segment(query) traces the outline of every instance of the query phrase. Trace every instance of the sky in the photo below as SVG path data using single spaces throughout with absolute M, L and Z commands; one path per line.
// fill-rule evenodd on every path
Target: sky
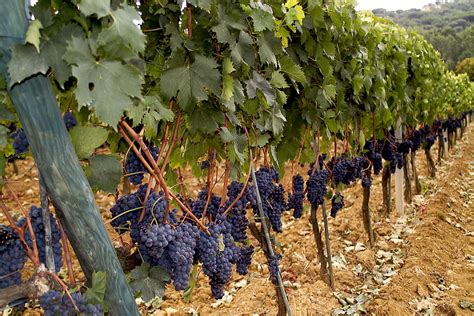
M 413 8 L 421 8 L 425 5 L 431 3 L 435 3 L 435 0 L 359 0 L 356 8 L 359 10 L 369 10 L 379 8 L 384 8 L 388 10 L 405 10 Z

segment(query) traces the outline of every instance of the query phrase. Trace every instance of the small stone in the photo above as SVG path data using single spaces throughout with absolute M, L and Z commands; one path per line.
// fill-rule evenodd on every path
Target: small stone
M 416 289 L 417 294 L 423 298 L 428 297 L 429 294 L 425 286 L 418 284 L 417 287 L 417 291 Z

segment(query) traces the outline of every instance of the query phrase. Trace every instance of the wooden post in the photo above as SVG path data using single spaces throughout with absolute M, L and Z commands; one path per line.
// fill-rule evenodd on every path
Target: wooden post
M 404 170 L 397 167 L 395 174 L 395 204 L 397 212 L 400 216 L 404 216 L 404 194 L 403 190 L 404 184 L 403 171 Z M 402 133 L 401 118 L 399 118 L 397 122 L 397 127 L 395 131 L 395 135 L 396 139 L 398 142 L 402 141 Z
M 128 285 L 111 241 L 106 230 L 92 191 L 82 169 L 63 121 L 52 85 L 47 77 L 42 75 L 35 75 L 20 84 L 16 84 L 8 91 L 29 141 L 40 174 L 44 180 L 44 184 L 54 206 L 63 211 L 58 215 L 78 258 L 84 272 L 90 282 L 94 271 L 104 271 L 107 275 L 107 283 L 105 299 L 109 307 L 111 315 L 139 315 L 132 293 Z M 7 78 L 5 66 L 10 58 L 11 47 L 15 44 L 23 44 L 28 24 L 25 8 L 25 2 L 21 1 L 6 0 L 0 2 L 0 56 L 0 69 Z

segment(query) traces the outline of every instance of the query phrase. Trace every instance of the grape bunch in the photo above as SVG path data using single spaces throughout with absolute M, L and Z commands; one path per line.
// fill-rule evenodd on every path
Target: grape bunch
M 241 248 L 240 247 L 240 252 L 239 257 L 236 263 L 236 269 L 237 273 L 241 275 L 245 275 L 248 273 L 248 269 L 251 263 L 252 256 L 254 252 L 255 248 L 251 245 L 249 246 L 245 246 Z
M 375 153 L 374 160 L 372 161 L 374 172 L 375 175 L 379 175 L 383 168 L 383 164 L 382 155 L 379 153 Z
M 26 153 L 29 149 L 29 143 L 25 133 L 23 129 L 18 129 L 15 131 L 10 135 L 13 139 L 12 147 L 13 147 L 15 154 L 16 155 L 20 155 Z
M 246 188 L 242 196 L 235 204 L 232 208 L 227 215 L 228 220 L 231 226 L 232 235 L 235 241 L 243 243 L 247 240 L 247 234 L 248 220 L 246 214 L 246 208 L 248 201 L 248 188 Z M 242 190 L 244 184 L 236 181 L 232 181 L 228 186 L 227 190 L 227 194 L 228 200 L 226 201 L 225 210 L 236 199 Z
M 383 159 L 387 161 L 391 161 L 395 160 L 396 149 L 397 149 L 395 145 L 393 143 L 394 139 L 392 138 L 386 140 L 385 141 L 382 147 L 382 153 L 381 151 L 382 157 Z
M 297 219 L 301 218 L 303 212 L 304 190 L 304 178 L 300 175 L 295 175 L 292 179 L 292 193 L 288 197 L 288 209 L 293 209 L 293 216 Z
M 338 186 L 340 182 L 346 185 L 349 185 L 352 178 L 353 178 L 352 173 L 352 167 L 350 163 L 347 158 L 343 156 L 336 159 L 336 158 L 332 160 L 330 164 L 328 164 L 328 166 L 332 171 L 332 181 L 334 186 Z
M 255 174 L 256 176 L 259 192 L 261 198 L 264 215 L 269 219 L 272 229 L 276 232 L 282 232 L 282 227 L 281 216 L 286 207 L 285 192 L 283 187 L 274 183 L 279 179 L 279 175 L 275 168 L 271 168 L 261 167 Z M 254 211 L 255 216 L 259 217 L 259 210 L 255 190 L 255 186 L 251 186 L 249 195 L 250 203 Z
M 365 188 L 370 188 L 372 185 L 372 177 L 370 175 L 364 174 L 362 177 L 362 187 Z
M 413 145 L 412 141 L 408 140 L 405 141 L 396 143 L 397 148 L 397 152 L 402 154 L 404 155 L 409 154 L 410 150 L 413 146 Z
M 344 199 L 343 195 L 339 192 L 332 196 L 332 204 L 330 213 L 331 217 L 335 218 L 337 214 L 344 206 Z
M 20 272 L 23 268 L 27 258 L 25 250 L 18 236 L 11 227 L 5 226 L 0 224 L 0 289 L 2 289 L 17 284 L 21 283 L 21 274 Z
M 185 290 L 189 282 L 189 278 L 193 263 L 197 241 L 199 235 L 199 231 L 197 227 L 189 222 L 186 221 L 179 225 L 175 230 L 174 237 L 171 241 L 168 247 L 168 252 L 170 257 L 173 262 L 174 268 L 171 272 L 172 279 L 176 290 L 180 291 Z
M 136 185 L 141 184 L 144 178 L 144 174 L 146 171 L 146 169 L 135 153 L 136 152 L 130 151 L 126 157 L 125 168 L 126 172 L 128 175 L 128 179 L 131 183 Z M 154 160 L 156 160 L 159 152 L 159 148 L 152 145 L 148 143 L 145 143 Z M 143 156 L 150 165 L 150 162 L 143 152 Z
M 95 316 L 104 315 L 104 314 L 100 305 L 95 305 L 87 303 L 86 297 L 79 292 L 72 293 L 71 296 L 78 310 L 77 312 L 70 298 L 67 294 L 63 294 L 59 292 L 54 290 L 50 290 L 44 294 L 40 298 L 40 306 L 44 311 L 44 316 L 74 316 L 78 314 L 83 315 L 91 316 Z
M 122 196 L 117 200 L 115 205 L 110 209 L 112 215 L 112 219 L 111 224 L 119 234 L 123 234 L 130 229 L 130 225 L 138 222 L 140 216 L 143 209 L 142 201 L 144 200 L 145 194 L 143 191 L 146 191 L 146 185 L 142 185 L 137 192 Z
M 395 173 L 397 168 L 399 169 L 403 168 L 404 161 L 403 160 L 403 154 L 397 152 L 394 157 L 394 161 L 393 159 L 390 163 L 390 171 L 393 175 Z
M 65 125 L 68 130 L 76 126 L 77 124 L 78 123 L 76 118 L 72 112 L 68 111 L 66 112 L 65 112 L 63 116 L 63 120 L 65 124 Z
M 202 264 L 203 272 L 210 278 L 211 291 L 214 297 L 218 299 L 223 298 L 225 284 L 229 283 L 232 273 L 232 265 L 238 262 L 241 250 L 236 246 L 232 237 L 230 223 L 223 216 L 219 216 L 216 221 L 211 223 L 208 228 L 210 235 L 204 232 L 200 232 L 200 237 L 197 243 L 197 251 L 198 257 Z
M 35 206 L 31 206 L 29 213 L 29 217 L 31 222 L 34 235 L 35 235 L 36 243 L 38 250 L 40 262 L 46 264 L 46 250 L 45 231 L 43 219 L 42 214 L 42 209 Z M 62 256 L 62 252 L 61 235 L 58 225 L 55 218 L 51 213 L 50 218 L 51 234 L 55 268 L 58 273 L 63 264 Z M 31 248 L 32 246 L 32 239 L 29 230 L 27 230 L 25 236 L 26 241 Z M 26 225 L 26 218 L 22 218 L 18 221 L 17 225 L 22 227 Z
M 375 142 L 374 140 L 370 140 L 365 143 L 364 148 L 366 158 L 370 161 L 371 161 L 375 175 L 378 175 L 383 168 L 383 164 L 382 157 L 381 153 L 379 151 L 380 147 L 378 142 Z
M 282 257 L 281 254 L 274 254 L 276 255 L 270 256 L 268 258 L 268 266 L 270 274 L 270 279 L 273 284 L 278 285 L 279 264 L 279 260 L 280 261 Z
M 422 132 L 418 130 L 415 129 L 411 135 L 409 139 L 410 140 L 412 145 L 411 148 L 412 151 L 415 152 L 419 149 L 422 143 Z
M 425 141 L 424 146 L 423 146 L 425 150 L 430 150 L 433 145 L 434 145 L 436 137 L 435 135 L 428 135 L 430 136 L 426 137 Z
M 323 204 L 325 196 L 327 192 L 327 184 L 329 177 L 329 171 L 325 170 L 321 170 L 310 176 L 306 183 L 307 189 L 307 197 L 313 208 L 317 208 L 318 206 Z
M 197 218 L 201 218 L 203 214 L 207 204 L 206 216 L 214 218 L 222 211 L 220 206 L 221 202 L 221 198 L 212 193 L 210 199 L 209 203 L 207 203 L 208 195 L 208 188 L 203 188 L 198 194 L 197 200 L 191 202 L 190 204 L 193 214 L 195 214 Z

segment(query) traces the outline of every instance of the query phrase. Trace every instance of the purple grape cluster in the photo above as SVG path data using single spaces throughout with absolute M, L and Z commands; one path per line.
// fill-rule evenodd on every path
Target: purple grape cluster
M 434 135 L 428 135 L 430 136 L 426 137 L 423 147 L 426 150 L 430 150 L 433 145 L 434 145 L 436 138 L 436 136 Z
M 169 243 L 168 250 L 168 254 L 173 263 L 173 268 L 170 272 L 176 290 L 181 291 L 187 288 L 195 254 L 195 249 L 199 235 L 199 231 L 197 227 L 189 222 L 186 221 L 178 225 L 175 230 L 174 237 Z
M 216 195 L 212 192 L 209 204 L 207 202 L 208 196 L 208 192 L 207 188 L 203 188 L 198 194 L 197 200 L 191 202 L 191 208 L 193 213 L 197 218 L 201 218 L 204 212 L 207 203 L 207 209 L 206 214 L 207 217 L 216 218 L 218 214 L 222 211 L 220 206 L 221 202 L 221 198 Z
M 329 171 L 325 170 L 321 170 L 316 172 L 310 176 L 306 183 L 307 191 L 307 197 L 313 208 L 317 208 L 318 206 L 323 204 L 325 196 L 327 192 L 327 185 L 329 177 Z
M 43 219 L 42 214 L 42 209 L 35 206 L 31 206 L 29 213 L 29 217 L 31 222 L 36 241 L 36 243 L 38 250 L 40 262 L 46 264 L 46 252 L 45 231 Z M 50 213 L 50 221 L 53 253 L 54 257 L 55 269 L 58 273 L 63 264 L 62 253 L 61 234 L 57 223 L 55 217 Z M 32 247 L 32 241 L 30 232 L 27 230 L 25 236 L 25 238 L 30 247 Z M 21 227 L 26 225 L 26 218 L 22 218 L 18 221 L 17 225 Z
M 409 154 L 411 149 L 413 145 L 412 141 L 408 140 L 404 140 L 406 141 L 396 143 L 397 148 L 397 152 L 402 154 L 404 155 Z
M 145 195 L 144 191 L 146 191 L 146 185 L 142 185 L 138 191 L 130 194 L 122 196 L 117 200 L 115 205 L 110 209 L 112 215 L 113 221 L 112 219 L 111 224 L 119 234 L 122 234 L 131 229 L 130 228 L 131 224 L 137 223 L 143 209 L 143 205 L 142 205 Z
M 280 177 L 276 169 L 272 168 L 261 167 L 255 174 L 265 216 L 269 219 L 271 226 L 274 231 L 279 233 L 282 232 L 282 228 L 281 215 L 286 208 L 285 193 L 284 189 L 281 185 L 277 185 L 276 182 Z M 254 212 L 255 216 L 259 217 L 259 213 L 257 200 L 255 190 L 255 185 L 250 188 L 249 200 Z
M 337 214 L 344 206 L 344 199 L 343 195 L 339 192 L 332 196 L 332 204 L 330 213 L 331 217 L 335 218 Z
M 232 235 L 235 241 L 243 243 L 247 240 L 247 234 L 248 220 L 246 214 L 246 208 L 248 201 L 248 188 L 246 188 L 242 196 L 235 204 L 232 208 L 227 215 L 228 220 L 231 226 Z M 242 190 L 244 184 L 236 181 L 232 181 L 228 186 L 227 190 L 227 194 L 228 200 L 226 201 L 225 210 L 236 199 Z
M 365 188 L 370 188 L 372 185 L 372 177 L 370 175 L 364 174 L 362 177 L 362 187 Z
M 126 158 L 125 166 L 125 170 L 128 175 L 128 179 L 131 183 L 136 185 L 141 184 L 144 178 L 144 174 L 146 171 L 145 167 L 134 152 L 130 150 Z M 159 152 L 159 148 L 152 145 L 148 143 L 145 143 L 154 160 L 156 160 L 158 156 Z M 143 152 L 143 156 L 147 161 L 149 163 L 148 159 Z
M 304 190 L 304 178 L 300 175 L 295 175 L 292 179 L 292 193 L 288 197 L 288 209 L 294 209 L 293 214 L 294 218 L 298 219 L 302 217 L 303 212 Z
M 77 124 L 78 123 L 76 118 L 72 112 L 68 111 L 66 112 L 65 112 L 63 116 L 63 120 L 65 124 L 65 125 L 68 130 L 76 126 Z
M 197 243 L 197 251 L 199 259 L 202 263 L 203 272 L 210 278 L 211 291 L 214 297 L 218 299 L 222 298 L 224 294 L 224 287 L 229 281 L 232 275 L 232 264 L 237 263 L 241 253 L 241 249 L 235 245 L 231 232 L 231 225 L 224 217 L 220 216 L 208 227 L 210 235 L 204 232 L 200 232 L 200 237 Z
M 241 275 L 245 275 L 248 273 L 248 269 L 251 263 L 252 256 L 254 252 L 255 248 L 251 245 L 247 246 L 245 246 L 240 249 L 240 254 L 238 259 L 236 263 L 236 269 L 237 273 Z
M 408 140 L 410 140 L 412 145 L 411 148 L 412 151 L 415 152 L 419 149 L 422 143 L 423 139 L 422 140 L 423 136 L 422 131 L 418 130 L 415 129 L 412 133 Z
M 44 294 L 40 298 L 40 306 L 44 311 L 44 316 L 73 316 L 78 314 L 82 315 L 93 316 L 105 315 L 104 314 L 100 305 L 95 305 L 87 303 L 86 297 L 79 292 L 72 293 L 71 296 L 74 302 L 78 309 L 77 312 L 71 300 L 67 294 L 63 294 L 59 292 L 54 290 L 50 290 Z
M 273 284 L 278 285 L 279 264 L 279 260 L 280 261 L 282 257 L 281 254 L 275 254 L 274 256 L 270 256 L 268 259 L 268 266 L 270 274 L 270 279 Z
M 29 149 L 29 143 L 25 133 L 23 129 L 18 129 L 15 131 L 10 135 L 13 139 L 12 147 L 13 147 L 15 154 L 16 155 L 20 155 L 26 153 Z
M 21 283 L 21 274 L 20 272 L 23 268 L 27 258 L 25 250 L 18 236 L 11 227 L 0 224 L 0 289 L 2 289 L 17 284 Z
M 338 186 L 341 183 L 348 185 L 350 184 L 350 179 L 352 178 L 351 171 L 351 165 L 349 160 L 345 157 L 340 157 L 334 160 L 334 158 L 328 165 L 328 166 L 332 171 L 332 181 L 334 186 Z

